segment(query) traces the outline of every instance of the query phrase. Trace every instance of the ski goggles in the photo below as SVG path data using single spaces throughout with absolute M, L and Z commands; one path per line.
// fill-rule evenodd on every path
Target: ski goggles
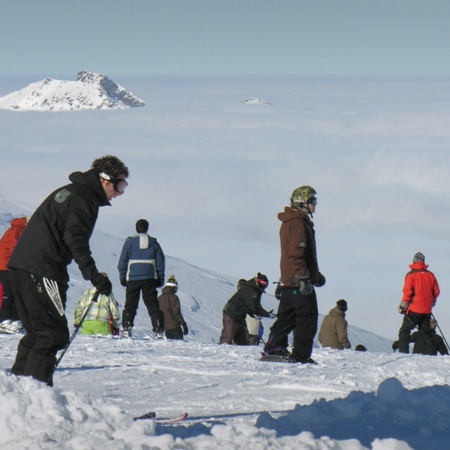
M 262 279 L 258 278 L 257 279 L 258 284 L 264 287 L 267 287 L 268 283 L 268 282 Z
M 120 195 L 124 194 L 125 189 L 128 185 L 127 181 L 124 180 L 119 178 L 113 177 L 103 172 L 102 172 L 98 175 L 102 178 L 112 183 L 115 191 Z
M 317 199 L 316 197 L 312 197 L 306 202 L 314 206 L 318 205 L 317 204 Z

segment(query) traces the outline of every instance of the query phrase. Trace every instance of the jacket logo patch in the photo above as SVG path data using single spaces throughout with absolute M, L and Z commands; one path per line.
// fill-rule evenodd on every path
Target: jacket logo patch
M 63 189 L 56 193 L 56 194 L 54 198 L 57 203 L 64 203 L 71 194 L 67 189 Z

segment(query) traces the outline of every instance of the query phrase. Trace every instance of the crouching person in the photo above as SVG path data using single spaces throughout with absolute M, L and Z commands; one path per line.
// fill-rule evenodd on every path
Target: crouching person
M 228 301 L 224 307 L 223 312 L 223 327 L 219 341 L 220 344 L 250 345 L 250 339 L 246 323 L 246 318 L 247 314 L 256 316 L 267 317 L 271 317 L 272 311 L 268 312 L 261 305 L 261 298 L 268 284 L 268 278 L 260 273 L 257 276 L 245 282 L 240 282 L 237 291 Z
M 91 302 L 96 291 L 95 287 L 85 291 L 80 298 L 75 309 L 73 322 L 74 326 L 78 326 L 87 308 L 90 308 L 81 326 L 81 333 L 84 335 L 119 335 L 120 325 L 120 316 L 117 302 L 113 294 L 107 295 L 100 294 L 95 302 Z

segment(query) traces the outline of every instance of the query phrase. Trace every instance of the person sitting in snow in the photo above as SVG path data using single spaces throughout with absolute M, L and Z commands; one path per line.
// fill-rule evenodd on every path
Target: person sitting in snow
M 345 318 L 345 314 L 347 310 L 347 303 L 345 299 L 341 299 L 336 302 L 336 307 L 330 310 L 329 314 L 324 318 L 319 332 L 318 339 L 322 346 L 340 350 L 352 348 L 347 333 L 348 324 Z
M 419 252 L 413 256 L 413 263 L 409 266 L 411 271 L 407 273 L 404 283 L 403 292 L 403 297 L 398 309 L 399 313 L 404 315 L 403 323 L 399 331 L 398 350 L 402 353 L 409 353 L 410 332 L 417 326 L 422 332 L 427 334 L 431 337 L 431 327 L 430 322 L 432 309 L 440 293 L 438 282 L 433 273 L 427 270 L 429 266 L 425 264 L 425 256 Z
M 164 317 L 164 330 L 166 338 L 169 339 L 183 340 L 183 336 L 188 335 L 188 327 L 181 312 L 180 300 L 176 294 L 178 287 L 178 283 L 174 275 L 171 275 L 165 284 L 162 290 L 162 294 L 158 298 L 159 305 Z
M 85 291 L 80 298 L 76 306 L 74 314 L 73 325 L 78 326 L 85 312 L 86 308 L 90 308 L 84 320 L 80 331 L 84 335 L 119 335 L 120 325 L 120 316 L 118 308 L 118 304 L 112 292 L 109 296 L 100 294 L 95 302 L 91 302 L 96 290 L 94 287 Z
M 268 317 L 272 317 L 272 311 L 266 311 L 261 305 L 261 297 L 268 285 L 268 278 L 264 275 L 258 272 L 257 276 L 240 284 L 237 291 L 228 301 L 224 307 L 223 312 L 223 327 L 219 341 L 220 344 L 250 345 L 250 341 L 246 323 L 246 318 L 247 314 L 255 316 Z
M 410 337 L 410 342 L 414 343 L 413 352 L 415 354 L 432 355 L 436 356 L 438 352 L 442 355 L 448 355 L 449 353 L 448 349 L 442 337 L 436 333 L 436 329 L 437 323 L 435 319 L 431 318 L 430 321 L 430 326 L 431 330 L 430 333 L 423 333 L 420 329 L 412 334 Z M 395 340 L 392 347 L 395 352 L 399 347 L 399 342 Z

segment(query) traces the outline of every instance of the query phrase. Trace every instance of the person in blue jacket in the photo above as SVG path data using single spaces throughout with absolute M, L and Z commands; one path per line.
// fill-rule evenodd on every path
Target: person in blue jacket
M 121 285 L 126 287 L 126 299 L 122 317 L 123 336 L 131 336 L 135 318 L 141 294 L 152 323 L 153 331 L 157 337 L 164 335 L 164 316 L 159 307 L 157 288 L 163 286 L 165 273 L 165 255 L 156 239 L 147 234 L 149 226 L 148 220 L 139 219 L 136 224 L 136 235 L 127 238 L 123 246 L 118 265 L 120 281 Z

